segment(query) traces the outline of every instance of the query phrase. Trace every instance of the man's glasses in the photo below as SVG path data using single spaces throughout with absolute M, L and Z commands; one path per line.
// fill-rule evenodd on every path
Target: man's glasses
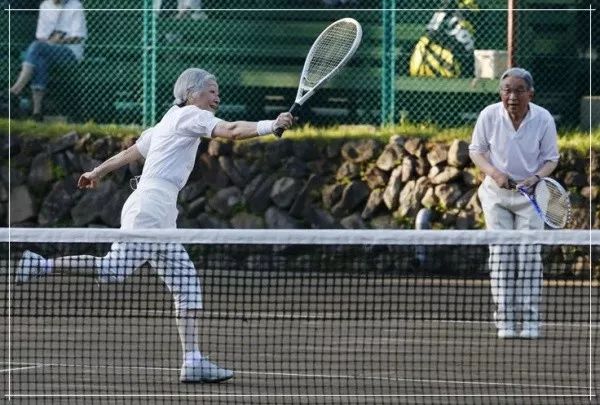
M 507 88 L 503 88 L 501 89 L 500 90 L 501 94 L 505 96 L 509 96 L 511 93 L 514 94 L 519 97 L 528 92 L 530 91 L 527 89 L 521 88 L 515 89 Z

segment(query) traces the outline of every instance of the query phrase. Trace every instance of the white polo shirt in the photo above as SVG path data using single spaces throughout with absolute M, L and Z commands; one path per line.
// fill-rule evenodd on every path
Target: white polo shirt
M 141 181 L 147 178 L 152 178 L 165 180 L 173 184 L 180 190 L 184 187 L 193 169 L 201 137 L 212 137 L 213 128 L 222 120 L 215 117 L 213 113 L 194 106 L 187 106 L 183 107 L 173 106 L 169 110 L 157 125 L 144 131 L 136 143 L 139 151 L 146 159 L 143 170 Z
M 87 27 L 83 7 L 80 1 L 76 0 L 68 0 L 56 6 L 52 0 L 45 0 L 40 5 L 36 33 L 37 40 L 47 40 L 54 31 L 59 31 L 64 32 L 67 37 L 78 37 L 83 39 L 87 37 Z M 73 52 L 77 60 L 82 60 L 84 48 L 83 43 L 77 44 L 63 44 Z
M 486 107 L 480 114 L 474 129 L 469 150 L 475 152 L 488 154 L 491 164 L 515 181 L 520 181 L 534 174 L 546 161 L 558 161 L 557 132 L 553 117 L 547 110 L 533 103 L 529 103 L 529 110 L 518 129 L 514 129 L 512 122 L 502 103 L 500 102 Z

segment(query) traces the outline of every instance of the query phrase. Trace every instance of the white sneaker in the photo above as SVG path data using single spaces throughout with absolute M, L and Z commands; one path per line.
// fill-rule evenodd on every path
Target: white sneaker
M 523 339 L 539 339 L 541 336 L 541 332 L 539 328 L 527 328 L 529 329 L 524 329 L 520 332 L 519 337 Z
M 181 369 L 180 378 L 180 382 L 201 382 L 214 383 L 224 381 L 232 378 L 234 374 L 232 370 L 222 369 L 204 357 L 203 357 L 193 359 L 184 361 Z
M 517 333 L 515 329 L 499 329 L 497 334 L 498 338 L 503 339 L 512 339 L 517 338 Z
M 33 277 L 39 277 L 47 274 L 48 272 L 46 260 L 40 255 L 27 250 L 26 249 L 23 253 L 21 258 L 17 264 L 15 272 L 15 282 L 20 284 L 27 282 Z

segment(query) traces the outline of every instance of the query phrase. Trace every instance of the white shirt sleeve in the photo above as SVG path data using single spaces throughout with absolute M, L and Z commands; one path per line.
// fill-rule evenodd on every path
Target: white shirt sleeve
M 59 8 L 54 6 L 54 5 L 50 0 L 46 0 L 40 4 L 36 32 L 36 39 L 41 40 L 45 40 L 49 39 L 50 35 L 57 29 L 57 23 L 62 12 Z
M 136 142 L 136 147 L 137 145 L 138 150 L 142 155 L 145 159 L 147 156 L 150 148 L 151 142 L 151 136 L 153 128 L 150 128 L 144 131 L 143 131 L 141 135 Z
M 555 123 L 553 118 L 548 112 L 546 119 L 545 118 L 546 124 L 540 140 L 540 157 L 543 162 L 551 161 L 556 162 L 558 161 L 560 156 L 558 151 L 557 140 L 557 132 Z
M 487 115 L 488 117 L 487 109 L 484 109 L 480 114 L 478 118 L 473 131 L 471 143 L 469 146 L 469 151 L 481 153 L 487 153 L 490 149 L 490 145 L 488 140 L 486 137 Z
M 178 135 L 190 137 L 212 137 L 212 133 L 218 122 L 223 120 L 216 118 L 212 112 L 200 109 L 195 106 L 185 106 L 187 107 L 182 107 L 176 121 L 175 125 Z
M 61 12 L 57 24 L 57 30 L 64 32 L 67 37 L 74 37 L 83 38 L 87 37 L 87 29 L 85 17 L 82 4 L 78 1 L 68 1 L 65 5 L 65 10 Z

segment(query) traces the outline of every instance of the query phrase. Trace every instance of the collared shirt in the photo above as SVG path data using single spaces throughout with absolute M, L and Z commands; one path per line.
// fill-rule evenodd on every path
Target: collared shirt
M 140 182 L 147 178 L 155 178 L 168 181 L 181 190 L 186 183 L 193 169 L 201 137 L 212 137 L 213 128 L 222 120 L 215 117 L 212 112 L 191 105 L 183 107 L 173 106 L 169 110 L 157 125 L 144 131 L 136 143 L 139 151 L 146 159 Z
M 529 103 L 529 110 L 517 130 L 515 130 L 508 113 L 501 102 L 491 105 L 482 110 L 475 125 L 469 150 L 475 152 L 487 154 L 492 165 L 515 181 L 521 181 L 534 174 L 547 161 L 558 161 L 557 132 L 553 117 L 547 110 L 533 103 Z
M 69 0 L 56 6 L 52 0 L 45 0 L 40 4 L 36 34 L 37 40 L 48 40 L 51 35 L 54 31 L 59 31 L 64 33 L 66 37 L 74 37 L 83 39 L 87 37 L 87 27 L 83 7 L 80 1 L 76 0 Z M 82 60 L 84 50 L 83 43 L 75 44 L 62 44 L 67 47 L 74 53 L 77 60 Z

